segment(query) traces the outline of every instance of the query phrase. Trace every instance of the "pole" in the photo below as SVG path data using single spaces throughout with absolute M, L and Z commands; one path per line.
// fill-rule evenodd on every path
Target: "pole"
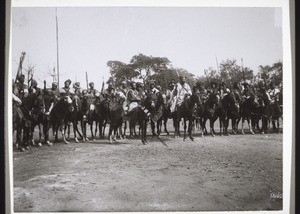
M 88 88 L 88 75 L 86 71 L 86 80 L 87 90 Z
M 217 57 L 215 57 L 216 59 L 217 68 L 219 73 L 220 73 L 219 65 Z
M 243 80 L 245 83 L 245 78 L 244 69 L 243 62 L 243 58 L 241 58 L 242 68 Z
M 57 12 L 57 8 L 55 8 L 56 14 L 56 35 L 57 51 L 57 72 L 58 88 L 59 88 L 60 79 L 59 78 L 60 74 L 59 76 L 59 53 L 58 38 L 58 25 Z

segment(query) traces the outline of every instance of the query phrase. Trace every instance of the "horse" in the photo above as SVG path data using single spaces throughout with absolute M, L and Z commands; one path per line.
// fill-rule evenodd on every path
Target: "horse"
M 116 133 L 118 129 L 122 126 L 123 120 L 123 116 L 124 112 L 122 104 L 114 95 L 113 97 L 111 97 L 105 101 L 106 103 L 105 108 L 106 106 L 106 110 L 108 113 L 108 117 L 110 121 L 109 133 L 108 134 L 109 142 L 112 143 L 113 141 L 117 142 L 116 137 Z M 122 137 L 120 134 L 120 138 L 122 139 Z
M 279 133 L 279 118 L 283 117 L 282 116 L 282 93 L 280 92 L 275 95 L 275 99 L 270 103 L 271 112 L 271 117 L 272 127 L 274 132 Z
M 269 129 L 268 124 L 269 126 L 269 121 L 272 115 L 272 109 L 270 104 L 271 104 L 270 100 L 269 100 L 268 96 L 265 91 L 262 91 L 256 95 L 256 98 L 258 103 L 258 107 L 255 113 L 256 117 L 255 118 L 255 123 L 257 127 L 257 128 L 262 134 L 269 133 L 270 130 Z M 258 123 L 261 118 L 262 122 L 262 126 L 260 130 L 259 127 Z
M 37 145 L 39 146 L 42 146 L 42 127 L 43 116 L 45 112 L 45 106 L 42 94 L 37 94 L 37 105 L 33 112 L 32 116 L 31 137 L 31 141 L 33 146 L 35 146 L 36 144 L 34 140 L 34 136 L 33 135 L 35 127 L 38 126 L 39 132 L 39 140 Z
M 241 98 L 240 103 L 240 109 L 239 116 L 237 120 L 237 125 L 238 125 L 240 120 L 242 120 L 241 128 L 241 132 L 243 136 L 245 134 L 244 129 L 244 124 L 245 120 L 247 121 L 249 128 L 249 130 L 251 134 L 255 134 L 254 129 L 255 124 L 258 124 L 258 121 L 260 117 L 259 110 L 259 105 L 258 100 L 255 94 L 254 93 L 250 93 L 249 97 L 246 98 L 246 97 Z
M 18 141 L 20 136 L 17 136 L 17 141 L 21 143 L 20 147 L 21 151 L 24 151 L 25 149 L 29 149 L 31 145 L 30 144 L 31 141 L 33 136 L 32 128 L 33 126 L 33 122 L 36 116 L 36 111 L 39 110 L 40 106 L 41 106 L 39 102 L 38 95 L 35 93 L 31 93 L 23 98 L 22 103 L 20 107 L 21 113 L 22 111 L 22 116 L 19 115 L 19 117 L 23 117 L 21 121 L 19 120 L 21 126 L 23 130 L 23 139 L 22 141 Z M 17 135 L 19 134 L 21 133 L 17 133 Z
M 15 145 L 16 149 L 19 149 L 19 147 L 22 143 L 22 138 L 21 140 L 23 126 L 24 120 L 24 115 L 21 109 L 21 105 L 14 101 L 13 102 L 13 131 L 16 131 L 16 140 Z
M 210 133 L 214 138 L 215 134 L 214 125 L 215 122 L 218 118 L 217 112 L 217 108 L 219 104 L 219 98 L 217 94 L 215 93 L 211 93 L 207 96 L 209 97 L 204 101 L 204 110 L 202 122 L 202 129 L 205 130 L 206 135 L 207 133 L 206 126 L 206 122 L 209 118 L 210 124 Z
M 44 141 L 47 145 L 51 146 L 54 145 L 50 142 L 49 137 L 49 130 L 51 125 L 50 122 L 50 114 L 53 108 L 53 107 L 57 101 L 57 99 L 51 90 L 44 90 L 44 92 L 42 98 L 43 104 L 43 108 L 44 110 L 40 113 L 42 113 L 39 119 L 40 124 L 42 124 L 44 137 Z
M 59 128 L 61 133 L 62 133 L 63 140 L 66 144 L 70 143 L 66 140 L 65 131 L 65 123 L 67 119 L 66 114 L 67 116 L 69 112 L 73 112 L 74 111 L 74 107 L 72 104 L 72 99 L 68 96 L 62 96 L 57 102 L 50 113 L 50 122 L 52 126 L 53 132 L 54 137 L 55 135 L 55 142 L 58 142 L 58 130 Z
M 90 129 L 93 140 L 96 136 L 99 128 L 99 136 L 100 138 L 104 138 L 103 126 L 105 121 L 107 117 L 107 113 L 108 113 L 105 107 L 106 103 L 105 105 L 104 99 L 101 94 L 100 94 L 99 98 L 96 98 L 93 102 L 90 107 L 90 110 L 88 116 L 88 122 L 90 125 Z M 96 123 L 95 126 L 95 131 L 94 133 L 93 126 L 94 122 Z
M 158 121 L 157 120 L 158 124 L 158 131 L 159 135 L 162 131 L 161 128 L 162 130 L 162 125 L 164 125 L 164 132 L 168 135 L 170 134 L 167 129 L 167 123 L 168 119 L 171 119 L 172 118 L 171 115 L 170 105 L 166 104 L 165 103 L 162 107 L 162 115 Z
M 150 123 L 152 132 L 152 136 L 160 136 L 160 124 L 162 123 L 163 109 L 163 97 L 161 93 L 159 92 L 155 94 L 152 93 L 148 94 L 148 98 L 150 95 L 151 103 L 151 104 L 149 108 L 150 114 Z M 155 130 L 155 124 L 156 126 L 156 133 Z
M 193 142 L 194 138 L 192 135 L 193 122 L 195 118 L 195 110 L 197 106 L 201 106 L 202 102 L 199 94 L 197 93 L 193 93 L 193 94 L 189 96 L 185 96 L 183 101 L 181 105 L 177 107 L 173 115 L 173 121 L 175 130 L 174 135 L 176 138 L 176 133 L 179 137 L 180 135 L 180 126 L 179 124 L 181 120 L 182 117 L 183 119 L 184 131 L 184 135 L 183 139 L 185 142 L 186 138 L 186 129 L 188 128 L 189 139 L 190 138 Z M 186 123 L 188 120 L 189 122 L 188 127 L 187 124 Z
M 219 116 L 220 126 L 220 135 L 222 136 L 223 134 L 228 136 L 229 135 L 228 131 L 229 119 L 233 120 L 232 121 L 232 127 L 233 133 L 234 131 L 236 122 L 235 122 L 238 117 L 239 113 L 239 108 L 236 104 L 236 100 L 234 94 L 231 92 L 229 92 L 220 100 L 219 105 L 217 109 L 217 115 Z

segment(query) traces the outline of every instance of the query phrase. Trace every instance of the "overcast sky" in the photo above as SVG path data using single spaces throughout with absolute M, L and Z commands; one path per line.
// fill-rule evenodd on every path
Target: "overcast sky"
M 86 88 L 85 72 L 88 72 L 89 81 L 94 81 L 96 88 L 100 88 L 102 77 L 107 80 L 109 76 L 109 69 L 105 64 L 110 60 L 118 60 L 128 64 L 132 56 L 140 53 L 160 57 L 167 57 L 172 63 L 173 67 L 183 68 L 198 76 L 203 75 L 205 69 L 209 67 L 216 67 L 216 56 L 219 63 L 227 59 L 236 59 L 240 64 L 242 56 L 245 66 L 249 67 L 256 73 L 259 65 L 270 65 L 282 59 L 283 55 L 282 44 L 282 12 L 280 8 L 182 8 L 167 7 L 163 8 L 155 7 L 94 7 L 62 8 L 57 8 L 58 22 L 60 87 L 68 77 L 72 82 L 79 81 L 82 87 Z M 23 67 L 27 68 L 28 64 L 35 65 L 35 77 L 40 87 L 45 78 L 51 86 L 52 78 L 47 74 L 56 64 L 56 39 L 55 8 L 29 8 L 12 8 L 12 67 L 13 77 L 15 77 L 20 56 L 23 50 L 27 53 Z

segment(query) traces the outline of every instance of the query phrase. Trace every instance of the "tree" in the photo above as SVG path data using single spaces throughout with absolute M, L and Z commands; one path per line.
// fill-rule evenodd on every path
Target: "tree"
M 228 85 L 232 84 L 234 82 L 242 82 L 246 80 L 252 80 L 254 76 L 253 74 L 253 70 L 247 67 L 243 68 L 242 66 L 238 65 L 235 59 L 231 60 L 227 59 L 226 61 L 222 61 L 222 63 L 220 63 L 220 77 L 223 82 Z
M 125 63 L 118 61 L 109 61 L 108 60 L 107 65 L 110 69 L 111 78 L 110 78 L 108 82 L 112 82 L 117 86 L 121 85 L 120 84 L 123 80 L 127 81 L 131 81 L 139 75 L 139 73 L 132 68 L 130 64 L 129 65 Z

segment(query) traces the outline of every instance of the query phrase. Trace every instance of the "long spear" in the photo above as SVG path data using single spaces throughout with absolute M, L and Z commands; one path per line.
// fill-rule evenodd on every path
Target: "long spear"
M 85 72 L 86 74 L 86 80 L 87 90 L 88 88 L 88 76 L 87 72 Z
M 56 14 L 56 36 L 57 50 L 57 73 L 58 87 L 59 89 L 59 81 L 60 83 L 59 79 L 59 75 L 60 77 L 59 72 L 59 53 L 58 38 L 58 25 L 57 12 L 57 8 L 55 8 Z
M 242 68 L 243 80 L 245 83 L 245 76 L 243 62 L 243 58 L 241 58 Z

